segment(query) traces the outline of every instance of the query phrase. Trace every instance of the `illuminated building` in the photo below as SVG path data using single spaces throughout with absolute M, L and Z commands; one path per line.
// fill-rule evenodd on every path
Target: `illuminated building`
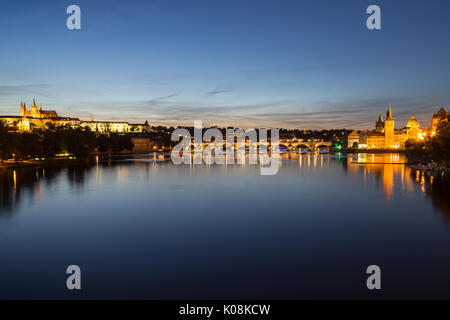
M 348 135 L 347 140 L 347 146 L 348 148 L 352 148 L 356 142 L 357 145 L 358 143 L 359 145 L 359 136 L 358 132 L 354 131 L 353 131 Z
M 6 122 L 11 127 L 21 132 L 26 131 L 31 131 L 36 129 L 45 130 L 52 126 L 56 127 L 63 126 L 69 126 L 72 128 L 88 128 L 94 132 L 104 133 L 108 132 L 127 133 L 134 133 L 146 132 L 150 130 L 150 127 L 147 122 L 144 124 L 131 124 L 124 121 L 120 122 L 106 121 L 94 121 L 92 118 L 88 121 L 83 121 L 78 118 L 62 117 L 58 115 L 56 111 L 50 110 L 43 110 L 41 105 L 38 109 L 34 98 L 33 103 L 28 110 L 25 103 L 21 103 L 19 116 L 0 116 L 0 120 Z
M 386 119 L 384 122 L 384 148 L 386 149 L 395 148 L 395 143 L 396 141 L 395 136 L 394 121 L 392 117 L 392 110 L 390 104 L 386 115 Z M 366 144 L 370 145 L 370 141 Z
M 386 115 L 386 119 L 382 122 L 381 115 L 375 123 L 375 130 L 367 131 L 363 132 L 359 137 L 359 143 L 369 149 L 404 149 L 406 141 L 410 140 L 411 141 L 423 140 L 427 135 L 434 136 L 439 123 L 447 120 L 448 113 L 442 108 L 437 113 L 433 115 L 432 125 L 432 129 L 421 128 L 419 123 L 413 115 L 404 128 L 398 130 L 394 128 L 395 123 L 392 112 L 391 106 L 389 105 Z

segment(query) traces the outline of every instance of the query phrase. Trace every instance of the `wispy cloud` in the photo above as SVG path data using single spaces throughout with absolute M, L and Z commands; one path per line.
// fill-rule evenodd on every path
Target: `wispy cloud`
M 230 89 L 222 88 L 217 88 L 213 90 L 207 92 L 206 94 L 212 96 L 220 94 L 229 92 L 231 91 Z
M 10 96 L 17 98 L 24 95 L 34 94 L 39 95 L 37 94 L 42 94 L 42 91 L 45 90 L 49 89 L 52 85 L 44 84 L 23 84 L 21 85 L 0 85 L 0 96 L 3 97 L 12 97 Z
M 164 100 L 176 97 L 178 95 L 174 93 L 164 96 L 158 97 L 154 99 L 153 100 L 153 101 Z
M 174 125 L 192 125 L 194 120 L 202 120 L 206 125 L 235 126 L 240 126 L 245 128 L 262 126 L 266 127 L 311 128 L 315 129 L 324 128 L 344 128 L 367 129 L 372 128 L 379 113 L 385 114 L 388 103 L 392 104 L 397 127 L 402 127 L 413 113 L 426 126 L 431 119 L 431 114 L 437 110 L 439 103 L 432 101 L 425 103 L 424 99 L 416 98 L 403 99 L 394 97 L 389 99 L 375 99 L 335 101 L 315 101 L 277 100 L 242 104 L 222 105 L 207 105 L 201 102 L 183 101 L 168 101 L 164 99 L 155 99 L 125 103 L 107 104 L 95 107 L 99 117 L 111 120 L 119 120 L 125 117 L 131 121 L 137 121 L 141 122 L 145 119 L 159 124 Z
M 448 102 L 437 99 L 433 100 L 417 97 L 408 98 L 396 97 L 364 99 L 318 100 L 282 99 L 263 99 L 246 102 L 233 101 L 229 103 L 211 101 L 200 94 L 198 100 L 174 92 L 169 94 L 154 97 L 144 100 L 117 101 L 84 101 L 76 99 L 67 100 L 60 104 L 53 100 L 49 107 L 56 109 L 60 114 L 86 119 L 93 115 L 96 120 L 110 120 L 114 121 L 123 120 L 133 122 L 142 123 L 147 120 L 154 124 L 171 125 L 192 125 L 194 120 L 202 120 L 205 125 L 236 126 L 245 128 L 256 127 L 277 127 L 306 129 L 335 128 L 368 129 L 373 128 L 374 122 L 380 113 L 384 115 L 388 104 L 392 105 L 396 122 L 396 127 L 401 128 L 414 113 L 423 126 L 429 126 L 432 113 L 437 111 L 441 106 L 448 106 Z M 45 84 L 15 85 L 0 85 L 0 99 L 7 108 L 2 108 L 0 113 L 9 113 L 17 111 L 16 99 L 25 95 L 41 97 L 50 86 Z M 213 95 L 226 90 L 223 88 L 218 88 L 207 93 Z M 40 99 L 44 107 L 51 102 Z M 14 102 L 6 104 L 9 99 Z

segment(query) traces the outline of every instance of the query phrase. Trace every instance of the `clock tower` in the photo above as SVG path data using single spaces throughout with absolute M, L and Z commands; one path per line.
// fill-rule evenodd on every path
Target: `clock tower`
M 384 142 L 384 148 L 386 149 L 390 149 L 394 148 L 394 121 L 392 117 L 392 112 L 390 104 L 389 105 L 386 115 L 386 119 L 384 123 L 384 133 L 385 137 Z

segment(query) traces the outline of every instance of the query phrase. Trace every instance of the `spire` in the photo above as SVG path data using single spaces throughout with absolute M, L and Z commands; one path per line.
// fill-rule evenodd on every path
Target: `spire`
M 439 111 L 433 115 L 433 118 L 442 119 L 446 118 L 448 113 L 447 112 L 442 106 Z
M 34 97 L 33 99 L 33 105 L 31 106 L 36 106 L 35 99 Z
M 389 104 L 388 110 L 386 116 L 386 120 L 392 120 L 392 114 L 391 105 Z
M 383 130 L 384 126 L 384 122 L 383 122 L 381 114 L 380 113 L 378 119 L 375 123 L 375 129 L 379 131 Z

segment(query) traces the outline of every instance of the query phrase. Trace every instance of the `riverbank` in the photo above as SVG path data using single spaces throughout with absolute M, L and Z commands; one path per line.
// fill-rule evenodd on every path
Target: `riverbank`
M 63 159 L 59 159 L 55 158 L 50 160 L 26 160 L 22 162 L 10 160 L 6 161 L 2 164 L 0 164 L 0 170 L 7 169 L 15 169 L 31 167 L 39 167 L 60 166 L 65 166 L 75 164 L 83 164 L 88 163 L 94 161 L 90 158 L 84 159 L 69 159 L 65 158 Z
M 136 157 L 147 157 L 154 154 L 150 153 L 137 153 L 128 151 L 127 152 L 113 153 L 109 152 L 105 152 L 101 153 L 99 152 L 93 153 L 84 158 L 66 157 L 60 157 L 49 159 L 29 160 L 25 160 L 21 162 L 13 160 L 5 160 L 2 165 L 0 162 L 0 170 L 5 169 L 15 169 L 31 167 L 39 168 L 44 167 L 62 167 L 72 165 L 83 165 L 95 163 L 107 159 L 115 159 L 123 157 L 131 156 Z M 170 155 L 170 152 L 153 152 L 160 156 L 163 155 L 165 156 Z
M 429 172 L 446 173 L 450 173 L 450 168 L 446 165 L 432 162 L 425 165 L 425 164 L 410 163 L 409 165 L 411 169 L 417 170 L 425 172 Z
M 28 163 L 19 163 L 6 161 L 2 164 L 0 164 L 0 170 L 5 169 L 14 169 L 19 168 L 32 166 Z
M 402 153 L 402 154 L 406 153 L 406 150 L 404 149 L 394 149 L 396 150 L 388 149 L 360 149 L 352 150 L 354 149 L 349 149 L 345 151 L 348 154 L 352 154 L 365 153 L 374 154 L 393 153 Z
M 450 173 L 450 161 L 446 160 L 447 161 L 434 161 L 429 154 L 426 155 L 416 156 L 411 152 L 407 152 L 406 155 L 408 159 L 408 163 L 412 169 L 428 172 L 441 172 Z

